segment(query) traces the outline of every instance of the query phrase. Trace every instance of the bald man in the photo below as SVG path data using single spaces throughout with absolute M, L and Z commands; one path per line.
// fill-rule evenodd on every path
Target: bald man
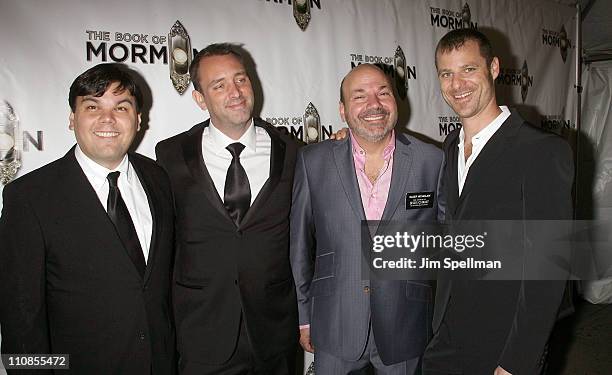
M 300 328 L 300 343 L 305 350 L 315 353 L 315 373 L 341 375 L 370 366 L 379 374 L 414 374 L 419 364 L 419 360 L 431 333 L 432 289 L 426 281 L 361 280 L 361 224 L 363 220 L 434 221 L 436 216 L 437 198 L 436 191 L 442 157 L 441 151 L 410 136 L 396 132 L 397 108 L 393 87 L 386 75 L 375 65 L 362 64 L 350 71 L 342 81 L 339 107 L 341 119 L 349 125 L 349 136 L 339 141 L 327 141 L 302 148 L 298 154 L 294 183 L 291 216 L 291 236 L 290 255 L 297 293 Z M 414 208 L 407 204 L 407 198 L 413 193 L 429 194 L 430 204 Z

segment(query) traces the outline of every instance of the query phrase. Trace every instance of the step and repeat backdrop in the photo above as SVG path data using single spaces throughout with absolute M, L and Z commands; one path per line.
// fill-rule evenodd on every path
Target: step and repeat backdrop
M 101 62 L 122 62 L 140 75 L 146 87 L 148 104 L 143 115 L 143 130 L 138 139 L 136 150 L 153 158 L 156 142 L 188 129 L 209 116 L 196 106 L 191 97 L 192 86 L 186 73 L 193 54 L 213 42 L 232 42 L 242 44 L 253 63 L 253 78 L 256 95 L 256 115 L 307 143 L 323 141 L 333 132 L 343 126 L 338 111 L 340 81 L 351 68 L 362 63 L 378 64 L 396 85 L 400 111 L 399 126 L 439 144 L 450 131 L 462 125 L 441 97 L 434 62 L 434 50 L 437 42 L 448 30 L 465 27 L 476 28 L 490 37 L 501 62 L 501 72 L 495 83 L 500 103 L 518 107 L 522 114 L 536 124 L 555 132 L 570 132 L 575 126 L 573 118 L 575 59 L 575 9 L 546 0 L 253 0 L 166 0 L 98 1 L 88 0 L 20 1 L 0 0 L 0 144 L 0 189 L 10 180 L 60 157 L 76 142 L 68 126 L 68 89 L 75 77 L 88 68 Z

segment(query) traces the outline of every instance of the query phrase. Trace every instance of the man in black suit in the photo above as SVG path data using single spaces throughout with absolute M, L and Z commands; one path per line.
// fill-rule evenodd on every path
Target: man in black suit
M 482 33 L 472 29 L 450 31 L 439 42 L 436 51 L 436 65 L 443 97 L 461 119 L 464 128 L 452 132 L 444 142 L 445 169 L 441 183 L 442 193 L 446 198 L 445 221 L 450 224 L 464 220 L 570 220 L 572 216 L 571 192 L 573 176 L 572 154 L 568 145 L 562 138 L 545 132 L 524 121 L 517 112 L 496 104 L 494 81 L 499 73 L 499 59 L 493 55 L 490 43 Z M 426 374 L 462 374 L 477 375 L 538 374 L 542 368 L 547 340 L 554 324 L 565 286 L 565 281 L 499 281 L 451 280 L 442 277 L 438 282 L 433 324 L 434 336 L 425 353 L 424 368 Z M 527 221 L 526 233 L 533 229 Z M 526 236 L 520 240 L 526 245 L 528 241 Z
M 70 355 L 70 374 L 171 374 L 175 372 L 175 339 L 170 307 L 170 286 L 174 233 L 172 198 L 167 174 L 151 160 L 128 150 L 139 128 L 142 103 L 141 91 L 126 70 L 115 64 L 100 64 L 79 75 L 70 87 L 69 102 L 71 109 L 68 126 L 75 132 L 77 143 L 65 156 L 10 183 L 4 189 L 2 215 L 0 219 L 0 319 L 3 353 L 24 354 L 64 353 Z
M 177 215 L 177 250 L 173 289 L 179 353 L 179 368 L 182 374 L 293 374 L 298 332 L 296 296 L 289 261 L 289 213 L 297 145 L 270 124 L 252 117 L 254 98 L 251 82 L 241 55 L 236 46 L 224 43 L 210 45 L 196 55 L 189 70 L 194 84 L 193 99 L 200 108 L 209 112 L 210 119 L 196 125 L 189 130 L 159 143 L 156 148 L 157 160 L 169 174 L 175 197 L 175 208 Z

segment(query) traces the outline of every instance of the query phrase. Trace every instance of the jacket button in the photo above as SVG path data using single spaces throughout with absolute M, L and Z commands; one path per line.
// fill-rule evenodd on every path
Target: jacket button
M 237 279 L 234 280 L 234 281 L 235 286 L 236 285 L 238 284 Z
M 237 230 L 236 232 L 236 236 L 239 238 L 241 238 L 243 234 L 242 230 Z
M 145 333 L 141 332 L 139 337 L 140 339 L 140 340 L 144 341 L 146 336 L 145 337 Z
M 364 286 L 363 290 L 366 294 L 370 292 L 370 287 L 368 286 Z

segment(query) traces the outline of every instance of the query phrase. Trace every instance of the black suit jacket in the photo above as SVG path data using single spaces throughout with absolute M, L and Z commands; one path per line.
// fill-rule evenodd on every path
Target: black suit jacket
M 450 134 L 444 142 L 445 168 L 440 187 L 446 200 L 445 221 L 449 223 L 464 220 L 570 220 L 572 216 L 571 192 L 573 177 L 572 153 L 567 143 L 560 137 L 540 130 L 525 122 L 515 111 L 488 142 L 470 169 L 461 195 L 458 194 L 457 163 L 459 129 Z M 535 374 L 547 340 L 555 320 L 565 286 L 565 281 L 470 281 L 445 279 L 443 273 L 438 282 L 434 320 L 434 333 L 438 330 L 443 319 L 448 325 L 451 339 L 463 363 L 463 369 L 466 374 L 491 374 L 499 364 L 512 374 Z
M 246 327 L 255 355 L 261 360 L 265 360 L 296 345 L 298 332 L 296 295 L 289 260 L 289 215 L 297 145 L 290 139 L 268 123 L 255 119 L 255 125 L 264 128 L 270 136 L 272 145 L 270 175 L 240 225 L 236 227 L 226 210 L 203 161 L 207 157 L 202 155 L 202 134 L 209 121 L 198 124 L 189 130 L 159 143 L 156 148 L 157 159 L 170 177 L 175 198 L 175 208 L 177 215 L 177 249 L 174 282 L 174 304 L 179 352 L 182 360 L 211 364 L 220 364 L 230 358 L 236 346 L 242 312 Z
M 167 176 L 153 161 L 138 154 L 129 154 L 129 159 L 146 191 L 153 219 L 153 231 L 146 273 L 143 280 L 132 263 L 99 199 L 75 158 L 73 148 L 62 158 L 13 181 L 5 187 L 3 198 L 4 205 L 0 222 L 0 318 L 3 353 L 70 353 L 70 371 L 60 373 L 91 374 L 170 374 L 175 372 L 175 339 L 170 306 L 171 263 L 173 258 L 173 213 L 171 192 Z

